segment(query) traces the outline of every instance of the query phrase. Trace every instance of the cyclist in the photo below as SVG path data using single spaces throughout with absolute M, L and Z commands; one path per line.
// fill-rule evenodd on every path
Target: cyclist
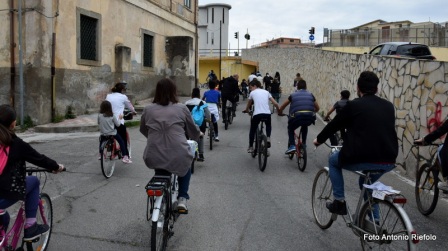
M 304 148 L 306 148 L 306 142 L 308 130 L 308 126 L 314 123 L 316 118 L 315 113 L 319 111 L 320 108 L 313 94 L 305 89 L 308 87 L 306 85 L 306 80 L 301 79 L 297 84 L 297 91 L 291 94 L 288 98 L 280 107 L 278 114 L 283 116 L 283 110 L 290 104 L 289 112 L 288 127 L 287 126 L 288 134 L 288 148 L 285 154 L 289 154 L 295 152 L 296 150 L 294 139 L 294 131 L 299 127 L 301 127 L 301 134 Z
M 271 101 L 278 110 L 279 108 L 278 103 L 275 101 L 269 92 L 265 90 L 260 88 L 261 84 L 257 79 L 253 79 L 249 84 L 251 92 L 250 92 L 246 108 L 242 113 L 247 113 L 252 105 L 253 103 L 254 107 L 253 116 L 251 121 L 249 137 L 249 146 L 247 152 L 252 153 L 254 149 L 253 148 L 254 140 L 256 131 L 259 124 L 262 119 L 266 119 L 266 127 L 267 145 L 269 149 L 270 145 L 270 137 L 272 129 L 271 124 L 271 114 L 269 106 L 269 101 Z
M 23 240 L 30 241 L 35 239 L 48 232 L 50 228 L 47 224 L 38 224 L 36 219 L 39 200 L 39 179 L 35 176 L 26 176 L 25 169 L 25 162 L 29 162 L 37 166 L 45 168 L 54 173 L 58 173 L 64 169 L 64 166 L 49 158 L 44 155 L 39 153 L 15 134 L 14 129 L 16 125 L 16 114 L 14 109 L 8 105 L 0 105 L 0 209 L 6 209 L 20 200 L 25 200 L 25 213 L 26 219 Z M 9 215 L 6 214 L 1 217 L 4 220 L 0 224 L 7 228 L 9 221 Z
M 392 103 L 375 95 L 377 93 L 379 80 L 375 73 L 369 71 L 365 71 L 361 73 L 357 82 L 357 91 L 359 98 L 351 101 L 336 115 L 334 119 L 327 124 L 314 141 L 316 147 L 324 142 L 338 130 L 347 129 L 346 137 L 344 139 L 344 143 L 341 149 L 330 156 L 329 161 L 329 174 L 333 189 L 334 202 L 328 202 L 327 207 L 331 213 L 343 215 L 347 214 L 344 192 L 344 182 L 342 173 L 342 169 L 346 169 L 351 171 L 374 170 L 378 170 L 386 172 L 391 171 L 395 166 L 395 161 L 398 154 L 398 140 L 395 128 L 395 109 Z M 372 175 L 372 183 L 379 179 L 382 174 Z M 360 177 L 360 186 L 365 181 Z
M 439 152 L 438 156 L 440 157 L 443 180 L 438 183 L 438 188 L 444 191 L 448 191 L 448 141 L 448 137 L 445 137 L 444 143 L 442 147 Z M 424 145 L 428 144 L 434 141 L 448 132 L 448 120 L 444 120 L 446 121 L 438 128 L 434 131 L 424 137 L 417 140 L 414 142 L 419 142 L 424 144 L 422 145 Z
M 244 96 L 245 95 L 247 98 L 248 94 L 248 85 L 246 81 L 246 79 L 243 79 L 241 83 L 241 90 Z
M 141 118 L 140 131 L 147 139 L 147 143 L 143 155 L 143 159 L 147 167 L 151 169 L 155 169 L 155 174 L 167 175 L 172 173 L 178 175 L 179 189 L 177 209 L 188 211 L 186 203 L 189 198 L 188 193 L 191 175 L 191 170 L 190 168 L 193 158 L 192 152 L 187 141 L 186 135 L 193 140 L 198 141 L 201 134 L 200 130 L 193 120 L 190 112 L 186 105 L 179 103 L 177 96 L 177 89 L 175 83 L 170 79 L 166 78 L 161 80 L 157 83 L 153 102 L 144 108 Z
M 113 113 L 114 115 L 120 123 L 120 126 L 117 127 L 117 132 L 125 142 L 127 138 L 126 128 L 123 117 L 120 120 L 119 116 L 124 114 L 124 108 L 128 108 L 135 116 L 137 114 L 132 104 L 124 93 L 125 93 L 127 84 L 124 82 L 120 82 L 115 84 L 115 86 L 111 89 L 112 93 L 111 93 L 106 96 L 106 100 L 110 102 L 112 106 Z M 126 143 L 121 151 L 128 152 L 127 145 Z M 123 161 L 128 161 L 129 159 L 126 155 L 123 159 Z
M 120 147 L 123 157 L 122 162 L 128 164 L 133 163 L 129 158 L 129 154 L 126 149 L 125 144 L 122 138 L 117 132 L 116 127 L 120 126 L 120 122 L 113 116 L 112 106 L 109 101 L 106 100 L 101 103 L 100 108 L 100 113 L 98 116 L 98 122 L 100 130 L 101 138 L 109 136 L 114 136 L 118 143 L 119 143 Z M 123 116 L 121 113 L 118 118 L 120 120 Z M 101 148 L 100 153 L 99 159 L 101 159 Z M 100 141 L 100 148 L 101 146 L 101 140 Z
M 280 83 L 276 77 L 271 84 L 270 87 L 270 92 L 273 98 L 275 99 L 277 103 L 279 102 L 280 94 Z
M 185 103 L 191 112 L 194 107 L 200 105 L 201 107 L 203 102 L 204 103 L 200 98 L 200 89 L 198 88 L 193 88 L 191 97 L 193 98 L 189 100 L 185 102 Z M 199 155 L 197 159 L 197 161 L 201 162 L 205 160 L 204 155 L 204 142 L 203 137 L 200 137 L 199 141 L 198 142 L 198 149 Z M 211 116 L 210 111 L 207 106 L 204 109 L 204 115 L 205 119 L 203 121 L 202 125 L 200 125 L 200 129 L 202 133 L 205 133 L 206 129 L 206 120 L 211 121 Z
M 226 102 L 229 100 L 232 104 L 232 109 L 233 113 L 232 116 L 235 117 L 235 116 L 237 97 L 241 92 L 238 86 L 238 82 L 239 76 L 238 74 L 235 74 L 225 79 L 224 79 L 221 91 L 222 99 L 222 111 L 221 113 L 224 119 L 226 118 Z M 223 119 L 223 123 L 225 122 Z
M 215 141 L 219 143 L 218 132 L 218 125 L 217 121 L 219 121 L 219 113 L 218 106 L 221 102 L 221 94 L 219 91 L 215 90 L 217 83 L 216 81 L 210 81 L 209 84 L 209 88 L 210 90 L 205 92 L 203 96 L 202 100 L 206 101 L 207 104 L 211 114 L 211 120 L 213 124 Z M 210 135 L 211 138 L 214 135 Z
M 332 112 L 335 111 L 337 115 L 340 111 L 347 103 L 349 101 L 350 93 L 348 90 L 344 90 L 340 93 L 341 95 L 341 99 L 335 103 L 331 109 L 329 110 L 327 114 L 324 118 L 325 121 L 329 121 L 329 118 Z M 334 135 L 330 137 L 331 146 L 332 145 L 338 145 L 337 139 L 335 135 Z M 345 136 L 345 130 L 342 130 L 340 131 L 341 135 L 342 140 Z

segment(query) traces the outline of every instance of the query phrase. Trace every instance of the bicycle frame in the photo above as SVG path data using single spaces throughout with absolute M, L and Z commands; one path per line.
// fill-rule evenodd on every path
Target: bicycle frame
M 155 175 L 148 184 L 145 188 L 146 188 L 148 196 L 154 200 L 151 203 L 151 207 L 150 209 L 152 213 L 151 217 L 151 221 L 156 222 L 159 218 L 162 201 L 164 196 L 167 195 L 168 197 L 167 204 L 168 208 L 168 212 L 173 216 L 175 221 L 177 219 L 176 215 L 173 210 L 174 206 L 177 202 L 177 195 L 178 191 L 177 186 L 177 176 L 173 175 L 169 176 Z
M 16 215 L 16 218 L 12 226 L 8 232 L 7 229 L 0 228 L 0 250 L 16 250 L 18 246 L 21 237 L 24 230 L 25 222 L 25 201 L 19 201 L 20 205 Z M 37 215 L 41 217 L 43 225 L 49 223 L 44 211 L 44 206 L 41 198 L 39 198 L 38 209 Z M 32 241 L 22 241 L 21 247 L 23 251 L 24 244 L 28 245 L 27 246 L 27 250 L 29 251 L 33 250 L 31 243 L 36 242 L 34 241 L 39 241 L 40 238 L 45 238 L 42 236 L 37 239 Z M 3 210 L 2 214 L 7 214 L 7 210 Z M 46 249 L 48 243 L 45 243 L 44 249 Z M 43 171 L 42 169 L 38 172 Z M 46 196 L 49 198 L 47 194 Z M 47 233 L 48 235 L 51 233 Z

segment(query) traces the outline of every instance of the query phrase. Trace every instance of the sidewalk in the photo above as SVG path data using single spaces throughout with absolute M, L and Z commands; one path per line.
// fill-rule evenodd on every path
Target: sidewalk
M 80 115 L 73 119 L 67 119 L 61 122 L 57 123 L 52 123 L 35 126 L 33 129 L 35 133 L 62 133 L 85 132 L 95 132 L 99 131 L 97 121 L 98 113 L 92 113 L 94 114 Z M 139 104 L 135 106 L 137 113 L 133 120 L 139 121 L 141 113 L 146 105 L 150 104 L 152 102 L 152 98 L 143 100 L 136 102 Z M 189 97 L 178 97 L 180 103 L 184 103 L 191 98 Z

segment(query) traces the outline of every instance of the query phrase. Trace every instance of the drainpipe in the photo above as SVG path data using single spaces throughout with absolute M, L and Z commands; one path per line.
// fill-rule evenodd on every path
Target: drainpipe
M 51 117 L 52 121 L 54 121 L 56 116 L 55 101 L 56 97 L 55 86 L 55 53 L 56 33 L 53 33 L 52 40 L 52 47 L 51 66 L 51 110 Z
M 20 93 L 20 125 L 23 126 L 24 124 L 24 89 L 23 68 L 23 60 L 22 35 L 22 1 L 17 1 L 19 2 L 18 9 L 18 20 L 19 44 L 19 73 Z
M 13 108 L 15 105 L 15 80 L 16 76 L 15 59 L 15 50 L 14 52 L 15 44 L 14 23 L 14 0 L 10 0 L 10 104 Z
M 194 17 L 195 31 L 196 35 L 195 33 L 195 87 L 198 87 L 198 49 L 198 22 L 197 18 L 198 14 L 198 0 L 196 0 L 195 3 L 195 13 Z

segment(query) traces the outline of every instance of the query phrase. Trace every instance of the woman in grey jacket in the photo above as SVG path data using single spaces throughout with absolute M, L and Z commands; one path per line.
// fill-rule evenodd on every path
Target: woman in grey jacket
M 186 204 L 186 200 L 189 199 L 188 191 L 191 174 L 190 168 L 193 157 L 191 149 L 187 141 L 186 135 L 197 142 L 201 134 L 199 128 L 195 123 L 187 106 L 179 102 L 177 96 L 177 89 L 175 83 L 170 79 L 166 78 L 159 81 L 157 84 L 153 103 L 144 108 L 141 118 L 140 131 L 147 139 L 147 144 L 144 151 L 143 156 L 144 161 L 147 167 L 154 169 L 156 174 L 165 174 L 172 173 L 179 176 L 179 188 L 178 209 L 187 210 Z

